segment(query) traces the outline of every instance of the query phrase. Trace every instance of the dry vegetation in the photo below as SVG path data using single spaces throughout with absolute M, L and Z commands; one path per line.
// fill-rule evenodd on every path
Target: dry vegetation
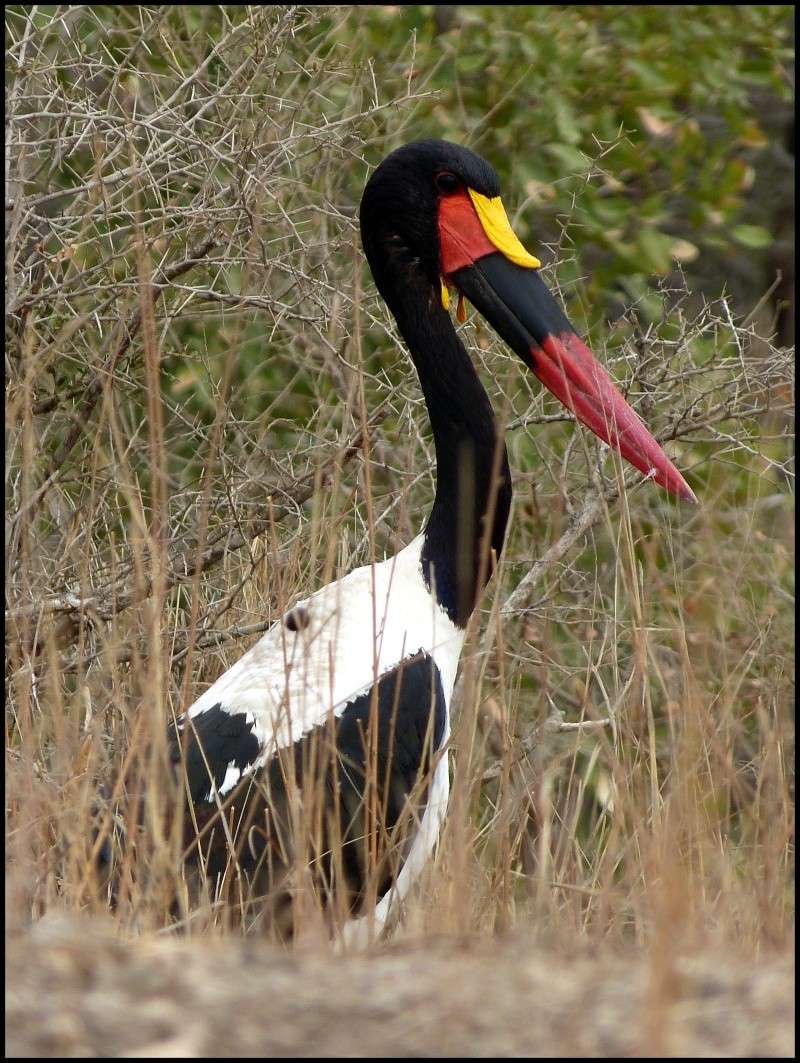
M 7 915 L 11 926 L 11 1025 L 16 1053 L 107 1054 L 114 1010 L 96 1022 L 98 991 L 144 1017 L 153 995 L 124 984 L 127 975 L 188 1000 L 219 957 L 226 994 L 259 978 L 268 1000 L 339 1001 L 312 1030 L 289 1008 L 280 1021 L 304 1027 L 297 1051 L 342 1053 L 462 1052 L 483 988 L 510 1040 L 475 1037 L 476 1052 L 698 1052 L 778 1054 L 791 1050 L 787 951 L 793 929 L 793 530 L 790 456 L 792 351 L 775 346 L 763 307 L 743 318 L 725 298 L 710 302 L 672 284 L 664 322 L 643 328 L 632 309 L 595 347 L 690 480 L 702 505 L 683 508 L 627 471 L 557 411 L 495 339 L 468 323 L 462 331 L 507 430 L 516 495 L 511 540 L 469 637 L 457 693 L 452 804 L 438 856 L 392 940 L 364 958 L 338 958 L 318 939 L 304 959 L 267 957 L 229 939 L 224 908 L 182 913 L 179 944 L 168 902 L 179 882 L 178 841 L 165 818 L 164 723 L 235 659 L 297 596 L 407 542 L 418 530 L 432 494 L 432 452 L 422 400 L 391 321 L 363 268 L 355 212 L 368 168 L 411 133 L 424 78 L 391 95 L 328 49 L 316 13 L 298 8 L 207 9 L 217 46 L 198 55 L 163 9 L 132 8 L 123 59 L 106 54 L 92 8 L 50 8 L 9 17 L 15 72 L 8 90 L 6 220 L 6 421 Z M 92 868 L 92 814 L 102 785 L 128 814 L 146 793 L 145 831 L 121 858 L 121 890 L 109 927 L 85 932 L 80 922 L 37 926 L 43 915 L 98 917 L 108 909 Z M 350 1049 L 336 1018 L 354 1000 L 394 981 L 412 1011 L 442 983 L 418 978 L 419 966 L 439 974 L 461 1001 L 453 1011 L 443 999 L 406 1041 L 391 1024 L 389 995 L 366 1017 L 376 1030 Z M 119 1052 L 219 1053 L 219 1042 L 179 1029 L 181 1009 L 158 1027 L 132 1024 Z M 259 1032 L 229 1046 L 240 1054 L 290 1051 L 286 1033 Z M 36 1025 L 31 999 L 46 991 L 54 1030 Z M 621 1000 L 617 1030 L 602 1037 L 604 1000 Z M 574 985 L 588 1039 L 575 1035 L 570 995 Z M 705 999 L 722 1041 L 686 1030 L 704 1029 Z M 553 286 L 566 247 L 547 248 Z M 694 955 L 699 981 L 677 975 Z M 718 992 L 701 989 L 717 966 Z

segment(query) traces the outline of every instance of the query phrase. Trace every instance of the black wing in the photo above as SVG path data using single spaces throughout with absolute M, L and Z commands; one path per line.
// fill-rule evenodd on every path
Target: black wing
M 261 746 L 254 732 L 254 726 L 245 713 L 228 713 L 220 702 L 192 718 L 183 717 L 177 730 L 172 724 L 169 736 L 171 761 L 177 764 L 183 759 L 186 782 L 190 799 L 194 805 L 213 801 L 214 789 L 219 793 L 229 769 L 234 768 L 242 774 L 255 763 L 261 752 Z M 189 732 L 183 737 L 183 730 Z
M 220 705 L 194 718 L 191 733 L 184 738 L 186 783 L 195 808 L 187 821 L 187 845 L 201 855 L 201 863 L 213 878 L 245 879 L 253 902 L 280 891 L 285 902 L 289 870 L 308 867 L 314 892 L 323 907 L 337 906 L 343 916 L 377 900 L 390 888 L 403 863 L 425 808 L 434 754 L 442 745 L 446 722 L 446 705 L 439 669 L 429 655 L 421 651 L 381 677 L 375 685 L 247 778 L 218 805 L 212 801 L 211 779 L 218 790 L 230 765 L 245 768 L 258 756 L 258 743 L 244 714 L 228 715 Z M 173 737 L 174 758 L 181 759 L 179 736 Z

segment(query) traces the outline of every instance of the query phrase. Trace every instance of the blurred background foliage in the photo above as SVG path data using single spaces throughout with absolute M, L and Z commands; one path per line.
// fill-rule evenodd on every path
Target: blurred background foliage
M 793 338 L 794 14 L 790 6 L 702 5 L 451 6 L 362 7 L 356 14 L 359 63 L 372 62 L 378 84 L 397 85 L 406 77 L 437 96 L 419 105 L 404 129 L 405 136 L 439 136 L 467 144 L 494 161 L 522 236 L 532 247 L 550 246 L 562 260 L 558 278 L 589 320 L 613 316 L 633 301 L 648 321 L 662 316 L 657 281 L 683 266 L 689 288 L 712 298 L 729 291 L 740 313 L 747 313 L 781 273 L 773 304 L 782 344 Z

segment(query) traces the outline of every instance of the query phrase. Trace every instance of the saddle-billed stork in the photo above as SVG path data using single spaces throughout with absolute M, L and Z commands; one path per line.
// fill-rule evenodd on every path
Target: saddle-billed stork
M 512 490 L 506 449 L 497 432 L 490 403 L 450 317 L 448 286 L 470 301 L 547 388 L 589 429 L 676 497 L 695 501 L 692 491 L 578 336 L 540 278 L 540 262 L 524 249 L 507 220 L 495 171 L 474 152 L 444 141 L 425 140 L 396 149 L 378 166 L 366 185 L 359 210 L 362 242 L 376 285 L 393 314 L 419 376 L 434 436 L 437 479 L 433 506 L 423 531 L 394 557 L 357 569 L 298 603 L 171 725 L 171 751 L 188 799 L 186 843 L 216 891 L 234 904 L 265 910 L 289 930 L 300 898 L 312 891 L 347 939 L 380 929 L 433 851 L 448 803 L 449 707 L 467 622 L 503 548 Z

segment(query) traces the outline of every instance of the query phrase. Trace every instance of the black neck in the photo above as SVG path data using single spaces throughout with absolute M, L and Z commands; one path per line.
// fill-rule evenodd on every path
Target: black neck
M 511 481 L 506 449 L 497 433 L 490 401 L 439 297 L 426 278 L 412 270 L 388 283 L 385 274 L 379 286 L 398 323 L 417 370 L 432 425 L 437 463 L 436 498 L 425 530 L 422 556 L 424 576 L 429 586 L 454 623 L 464 628 L 492 571 L 493 559 L 501 554 L 511 502 Z

